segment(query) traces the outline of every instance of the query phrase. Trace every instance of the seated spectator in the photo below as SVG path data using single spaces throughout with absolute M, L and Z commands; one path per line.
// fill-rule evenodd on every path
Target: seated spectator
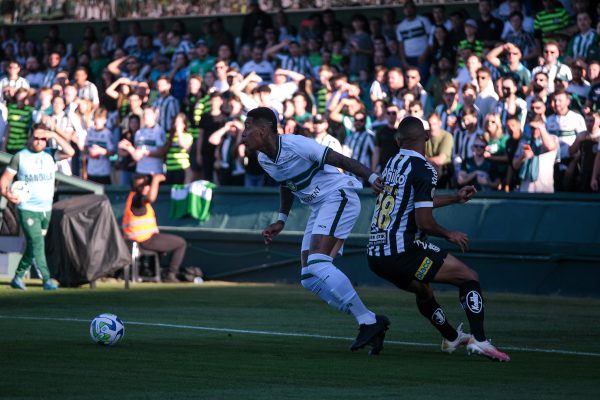
M 478 136 L 474 141 L 472 147 L 473 155 L 462 162 L 459 174 L 458 173 L 457 182 L 460 187 L 472 185 L 479 191 L 497 190 L 500 185 L 500 180 L 496 176 L 496 171 L 494 165 L 484 157 L 485 150 L 487 146 L 487 142 L 483 136 Z
M 137 175 L 133 178 L 132 189 L 127 199 L 123 217 L 123 231 L 126 239 L 137 242 L 141 248 L 160 253 L 173 252 L 166 276 L 162 279 L 166 282 L 179 282 L 177 275 L 185 255 L 187 244 L 185 240 L 178 236 L 159 233 L 156 217 L 152 204 L 156 200 L 160 183 L 165 181 L 166 177 L 161 174 Z
M 514 170 L 518 172 L 521 182 L 519 191 L 523 192 L 538 193 L 554 193 L 554 165 L 558 148 L 558 141 L 556 136 L 549 134 L 543 122 L 539 117 L 529 123 L 530 135 L 524 137 L 521 141 L 512 162 Z

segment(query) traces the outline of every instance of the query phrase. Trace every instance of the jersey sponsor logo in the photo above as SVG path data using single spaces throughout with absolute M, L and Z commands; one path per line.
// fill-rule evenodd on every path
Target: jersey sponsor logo
M 374 233 L 370 234 L 369 240 L 369 244 L 370 246 L 374 246 L 385 245 L 387 242 L 387 236 L 385 232 L 381 232 L 379 233 Z
M 444 312 L 443 311 L 441 308 L 437 308 L 433 314 L 432 317 L 432 321 L 437 325 L 443 325 L 445 322 L 446 321 Z
M 428 161 L 425 165 L 432 173 L 432 183 L 434 186 L 437 185 L 438 177 L 437 171 Z
M 397 185 L 400 187 L 404 186 L 404 185 L 406 181 L 406 177 L 404 174 L 400 174 L 400 170 L 396 169 L 392 170 L 386 170 L 383 175 L 385 182 L 389 185 L 393 186 Z
M 313 200 L 319 195 L 320 191 L 320 187 L 318 186 L 317 186 L 310 195 L 301 198 L 302 201 L 306 203 L 310 203 Z M 290 186 L 290 190 L 294 191 L 296 189 L 292 189 Z
M 477 314 L 480 313 L 483 308 L 483 301 L 480 295 L 477 291 L 471 291 L 467 294 L 466 299 L 466 304 L 470 311 Z
M 427 257 L 425 257 L 419 268 L 415 273 L 415 277 L 419 280 L 423 280 L 423 279 L 433 264 L 433 261 Z

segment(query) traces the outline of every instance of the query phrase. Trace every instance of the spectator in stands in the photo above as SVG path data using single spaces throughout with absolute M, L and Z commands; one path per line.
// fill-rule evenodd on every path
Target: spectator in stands
M 357 76 L 361 70 L 371 70 L 371 56 L 373 53 L 373 43 L 371 37 L 367 31 L 367 18 L 360 14 L 354 14 L 351 22 L 354 32 L 348 39 L 349 44 L 350 58 L 349 73 L 352 75 Z
M 523 138 L 520 143 L 512 162 L 513 169 L 518 172 L 521 181 L 520 188 L 520 192 L 549 193 L 554 193 L 554 164 L 558 147 L 558 141 L 556 136 L 549 134 L 544 123 L 539 117 L 529 123 L 531 135 Z
M 487 54 L 486 58 L 490 64 L 497 68 L 502 76 L 511 76 L 516 80 L 517 88 L 518 88 L 517 93 L 521 96 L 528 93 L 529 86 L 531 79 L 531 73 L 521 62 L 521 50 L 516 46 L 511 43 L 508 43 L 494 48 Z M 502 62 L 499 57 L 503 53 L 506 55 L 507 61 Z
M 453 173 L 452 167 L 453 139 L 452 134 L 442 129 L 441 117 L 435 112 L 429 115 L 428 120 L 430 131 L 430 138 L 425 144 L 425 155 L 428 161 L 436 170 L 438 174 L 438 188 L 445 188 L 450 182 L 450 178 Z
M 42 86 L 46 87 L 50 87 L 54 84 L 56 76 L 58 72 L 62 71 L 61 62 L 61 55 L 57 51 L 53 51 L 48 54 L 47 61 L 47 67 L 43 81 Z
M 345 138 L 344 145 L 344 155 L 355 160 L 356 160 L 367 167 L 372 169 L 373 163 L 373 154 L 375 145 L 373 132 L 366 128 L 366 114 L 362 111 L 358 111 L 354 117 L 354 128 L 350 135 Z
M 454 177 L 457 178 L 461 167 L 464 161 L 473 157 L 473 145 L 476 138 L 482 134 L 478 127 L 477 112 L 474 107 L 464 107 L 463 112 L 462 119 L 454 133 L 454 142 L 452 158 L 455 172 Z
M 531 17 L 524 17 L 521 11 L 513 11 L 510 15 L 503 32 L 502 39 L 507 43 L 511 43 L 521 50 L 523 57 L 523 61 L 528 65 L 533 65 L 537 64 L 537 59 L 540 54 L 540 49 L 539 41 L 535 39 L 533 33 L 524 28 L 524 21 Z
M 498 94 L 496 93 L 492 79 L 491 71 L 486 67 L 480 67 L 476 73 L 476 81 L 479 91 L 475 103 L 479 109 L 481 115 L 486 115 L 495 110 L 497 101 L 499 100 Z
M 554 91 L 554 82 L 557 77 L 565 77 L 567 81 L 572 79 L 571 69 L 566 65 L 561 63 L 559 60 L 560 53 L 558 43 L 552 40 L 550 40 L 545 43 L 543 55 L 544 60 L 544 64 L 536 67 L 532 70 L 532 75 L 534 76 L 539 72 L 545 72 L 548 76 L 549 85 L 548 86 L 548 93 L 552 94 Z
M 178 236 L 159 232 L 155 213 L 152 205 L 156 200 L 160 183 L 165 181 L 166 177 L 161 174 L 137 175 L 132 180 L 132 189 L 127 199 L 123 217 L 123 231 L 126 239 L 137 242 L 142 249 L 163 253 L 172 252 L 167 274 L 162 279 L 166 282 L 179 282 L 177 275 L 185 255 L 187 244 L 185 240 Z
M 106 125 L 108 113 L 106 109 L 102 108 L 98 108 L 94 114 L 94 123 L 93 127 L 88 128 L 85 140 L 85 151 L 87 155 L 87 179 L 99 183 L 106 185 L 111 184 L 111 166 L 109 158 L 116 151 L 116 145 L 113 141 L 113 136 L 111 131 L 106 128 Z
M 598 42 L 598 35 L 594 29 L 592 29 L 592 21 L 589 12 L 583 11 L 578 13 L 576 17 L 577 27 L 579 31 L 571 40 L 568 47 L 566 61 L 568 62 L 579 58 L 588 59 L 588 54 L 591 47 L 594 43 Z
M 541 38 L 545 39 L 552 38 L 555 33 L 562 31 L 570 25 L 570 17 L 567 11 L 562 7 L 557 7 L 557 0 L 542 0 L 543 10 L 538 12 L 535 17 L 534 28 L 537 35 Z
M 88 73 L 86 67 L 78 67 L 75 72 L 74 79 L 77 90 L 77 96 L 81 99 L 87 100 L 91 101 L 95 109 L 99 106 L 99 97 L 98 90 L 95 84 L 94 84 L 88 80 Z
M 224 126 L 226 121 L 226 117 L 222 111 L 224 102 L 223 97 L 219 92 L 213 92 L 210 96 L 210 112 L 203 115 L 199 125 L 199 132 L 196 145 L 196 150 L 195 157 L 197 166 L 203 170 L 203 180 L 214 181 L 214 172 L 215 154 L 216 146 L 209 142 L 209 138 L 215 131 Z
M 179 113 L 180 109 L 179 101 L 171 95 L 171 84 L 168 78 L 163 76 L 158 79 L 156 85 L 159 96 L 152 105 L 158 110 L 158 123 L 165 132 L 171 131 L 174 118 Z
M 511 75 L 506 75 L 502 81 L 502 86 L 501 99 L 496 103 L 495 112 L 499 114 L 503 125 L 505 124 L 508 117 L 511 116 L 517 116 L 521 122 L 522 127 L 524 127 L 527 115 L 527 103 L 521 98 L 517 96 L 517 91 L 518 89 L 516 79 Z
M 0 80 L 0 101 L 7 101 L 4 97 L 5 93 L 8 93 L 8 97 L 9 99 L 13 97 L 18 89 L 22 88 L 29 89 L 30 85 L 28 81 L 24 78 L 19 75 L 21 71 L 21 67 L 17 61 L 10 61 L 9 60 L 6 73 L 8 75 Z
M 492 47 L 500 40 L 503 29 L 503 22 L 499 19 L 491 15 L 492 5 L 492 0 L 480 0 L 478 5 L 479 17 L 476 22 L 477 24 L 478 39 L 481 40 L 483 47 Z
M 188 122 L 185 113 L 178 113 L 174 119 L 172 131 L 170 133 L 167 142 L 167 147 L 165 159 L 166 171 L 166 183 L 171 185 L 176 184 L 183 184 L 186 180 L 186 171 L 190 166 L 190 156 L 189 151 L 193 141 L 193 138 L 188 129 Z
M 427 81 L 429 72 L 425 62 L 426 52 L 428 41 L 428 36 L 431 29 L 431 23 L 427 18 L 417 14 L 415 5 L 412 0 L 408 0 L 404 5 L 403 11 L 405 18 L 398 25 L 396 29 L 396 37 L 399 43 L 399 56 L 404 68 L 411 66 L 420 66 L 419 71 L 423 79 Z
M 496 113 L 486 115 L 483 126 L 484 133 L 483 135 L 487 142 L 487 145 L 484 153 L 484 157 L 491 162 L 496 171 L 496 175 L 501 181 L 502 189 L 506 189 L 509 182 L 507 177 L 508 169 L 508 157 L 506 147 L 509 136 L 504 134 L 502 125 L 500 115 Z
M 460 125 L 459 114 L 462 109 L 462 105 L 458 102 L 458 88 L 455 82 L 449 82 L 443 86 L 443 104 L 438 105 L 434 111 L 440 116 L 442 124 L 442 129 L 449 132 L 452 132 Z
M 44 290 L 55 290 L 59 287 L 51 277 L 48 269 L 45 252 L 44 237 L 49 225 L 54 194 L 55 174 L 56 169 L 54 161 L 62 156 L 71 157 L 74 153 L 69 143 L 53 132 L 49 131 L 41 124 L 35 124 L 32 133 L 27 140 L 27 148 L 21 150 L 12 157 L 6 169 L 0 178 L 0 193 L 9 201 L 17 206 L 17 215 L 26 239 L 26 247 L 15 273 L 14 277 L 10 284 L 12 288 L 24 290 L 26 289 L 23 279 L 35 259 L 35 266 L 41 275 Z M 17 180 L 26 182 L 31 195 L 29 199 L 20 198 L 18 194 L 12 192 L 11 184 L 15 176 Z M 49 138 L 54 138 L 59 144 L 62 150 L 56 154 L 52 155 L 44 151 Z
M 472 156 L 463 161 L 458 175 L 457 180 L 459 186 L 473 186 L 479 191 L 497 190 L 500 184 L 500 180 L 496 176 L 496 172 L 493 164 L 483 156 L 488 143 L 483 136 L 477 136 L 473 142 L 472 149 Z
M 136 162 L 136 173 L 141 174 L 161 174 L 163 170 L 163 159 L 166 149 L 165 145 L 166 143 L 165 131 L 157 122 L 156 110 L 152 107 L 146 106 L 143 112 L 143 127 L 135 133 L 133 145 L 129 140 L 122 140 L 119 144 L 119 148 L 127 152 Z

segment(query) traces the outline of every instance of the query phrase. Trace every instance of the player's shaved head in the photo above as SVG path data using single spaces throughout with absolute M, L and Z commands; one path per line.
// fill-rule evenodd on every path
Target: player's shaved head
M 428 138 L 427 130 L 429 130 L 429 124 L 425 121 L 419 118 L 411 116 L 406 116 L 401 122 L 397 130 L 396 139 L 401 143 L 416 143 L 425 140 L 425 142 Z
M 275 114 L 270 108 L 264 107 L 258 107 L 248 112 L 247 117 L 247 122 L 255 123 L 256 122 L 263 123 L 269 126 L 273 134 L 277 134 L 277 119 Z

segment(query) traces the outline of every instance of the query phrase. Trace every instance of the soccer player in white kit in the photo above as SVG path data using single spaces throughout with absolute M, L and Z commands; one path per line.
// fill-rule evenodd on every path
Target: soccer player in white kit
M 263 106 L 250 111 L 247 115 L 243 140 L 247 147 L 259 152 L 258 161 L 263 168 L 275 181 L 280 182 L 280 207 L 278 220 L 264 229 L 263 234 L 265 244 L 269 244 L 283 229 L 295 197 L 312 209 L 304 234 L 301 253 L 301 285 L 318 295 L 330 305 L 354 316 L 359 325 L 359 334 L 350 348 L 353 352 L 368 345 L 373 346 L 369 354 L 378 354 L 382 349 L 384 336 L 389 324 L 388 318 L 382 315 L 376 315 L 364 305 L 347 276 L 333 264 L 333 258 L 341 252 L 344 241 L 349 235 L 360 212 L 360 203 L 356 190 L 363 186 L 356 178 L 342 174 L 337 167 L 363 178 L 370 183 L 376 194 L 382 191 L 381 181 L 378 175 L 365 166 L 330 149 L 309 138 L 298 135 L 278 135 L 277 130 L 277 119 L 272 110 Z

